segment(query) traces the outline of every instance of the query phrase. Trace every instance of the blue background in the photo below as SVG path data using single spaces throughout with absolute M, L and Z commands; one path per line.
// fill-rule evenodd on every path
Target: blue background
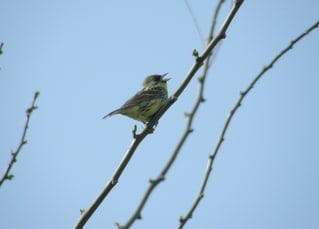
M 135 123 L 141 130 L 143 125 L 125 117 L 117 116 L 104 120 L 100 119 L 107 113 L 118 107 L 141 88 L 142 81 L 148 74 L 169 72 L 169 93 L 175 92 L 193 62 L 192 49 L 203 50 L 203 45 L 184 1 L 44 1 L 31 0 L 27 1 L 3 1 L 1 5 L 0 22 L 1 34 L 0 41 L 4 42 L 3 53 L 0 57 L 0 171 L 4 170 L 9 160 L 9 150 L 17 148 L 25 120 L 25 110 L 30 106 L 34 91 L 41 93 L 37 103 L 39 107 L 32 115 L 27 137 L 28 144 L 24 146 L 12 171 L 15 177 L 12 181 L 6 181 L 0 191 L 0 228 L 72 228 L 80 216 L 79 209 L 87 208 L 99 193 L 112 174 L 132 140 L 131 131 Z M 185 228 L 319 228 L 319 121 L 318 88 L 319 30 L 315 31 L 300 42 L 265 75 L 247 97 L 233 119 L 215 163 L 204 198 Z M 318 19 L 319 1 L 273 1 L 245 1 L 228 30 L 227 37 L 219 48 L 206 82 L 204 95 L 206 102 L 202 104 L 193 124 L 194 130 L 178 157 L 166 180 L 156 188 L 142 213 L 143 219 L 134 223 L 133 228 L 176 228 L 179 216 L 186 213 L 197 194 L 207 162 L 227 116 L 239 95 L 259 71 L 294 38 Z M 185 128 L 184 113 L 190 110 L 195 100 L 198 83 L 195 77 L 178 100 L 161 119 L 154 134 L 147 137 L 139 147 L 116 186 L 88 223 L 86 228 L 114 228 L 114 222 L 125 223 L 135 208 L 148 184 L 148 179 L 156 176 L 165 163 Z M 189 0 L 204 38 L 206 37 L 215 5 L 214 1 L 193 1 Z M 223 6 L 218 22 L 218 28 L 232 5 L 228 0 Z

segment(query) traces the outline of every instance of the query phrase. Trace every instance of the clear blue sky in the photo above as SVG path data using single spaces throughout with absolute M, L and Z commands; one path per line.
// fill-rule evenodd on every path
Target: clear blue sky
M 1 3 L 0 26 L 4 54 L 0 56 L 0 104 L 1 108 L 0 129 L 0 173 L 4 170 L 9 159 L 9 151 L 17 147 L 25 120 L 25 110 L 30 105 L 34 91 L 41 92 L 37 104 L 40 108 L 33 113 L 25 145 L 12 172 L 16 176 L 12 181 L 4 183 L 0 191 L 0 228 L 20 229 L 25 228 L 72 228 L 79 217 L 79 209 L 88 207 L 110 177 L 132 140 L 131 131 L 135 123 L 141 129 L 143 125 L 125 117 L 117 116 L 102 120 L 103 116 L 119 106 L 140 88 L 145 75 L 169 72 L 169 92 L 174 92 L 193 62 L 192 49 L 202 50 L 202 45 L 190 15 L 183 1 L 56 1 L 25 1 L 5 1 Z M 319 121 L 318 87 L 319 31 L 317 30 L 303 40 L 270 70 L 247 97 L 232 122 L 216 161 L 204 198 L 186 228 L 319 228 Z M 134 223 L 133 228 L 176 228 L 179 216 L 185 214 L 198 191 L 208 158 L 215 144 L 228 113 L 239 95 L 257 73 L 292 39 L 318 19 L 319 1 L 250 1 L 245 1 L 228 31 L 208 76 L 205 93 L 206 102 L 201 106 L 193 124 L 194 130 L 165 181 L 154 192 L 142 213 L 143 219 Z M 170 155 L 185 126 L 184 112 L 190 110 L 196 97 L 197 83 L 195 78 L 177 101 L 162 118 L 155 132 L 141 144 L 119 182 L 88 223 L 86 228 L 114 228 L 114 221 L 124 223 L 135 208 L 148 184 L 148 179 L 156 176 Z M 203 34 L 206 38 L 215 2 L 189 0 Z M 217 25 L 222 23 L 232 3 L 226 2 Z

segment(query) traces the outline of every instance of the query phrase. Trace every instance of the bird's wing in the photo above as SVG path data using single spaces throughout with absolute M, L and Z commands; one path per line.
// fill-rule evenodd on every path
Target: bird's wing
M 102 118 L 104 118 L 117 114 L 123 114 L 123 111 L 131 109 L 138 105 L 142 107 L 146 105 L 148 100 L 149 101 L 153 99 L 151 98 L 156 98 L 161 97 L 162 92 L 161 88 L 147 88 L 149 89 L 144 89 L 140 91 L 137 93 L 127 101 L 119 108 L 111 112 Z

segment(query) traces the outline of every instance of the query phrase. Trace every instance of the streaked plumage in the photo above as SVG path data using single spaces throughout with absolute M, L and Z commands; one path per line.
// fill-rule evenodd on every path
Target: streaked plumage
M 151 75 L 145 78 L 143 85 L 143 89 L 137 93 L 120 107 L 120 108 L 115 110 L 111 112 L 102 118 L 118 114 L 124 115 L 139 121 L 146 123 L 150 120 L 163 105 L 168 98 L 167 83 L 169 79 L 163 79 L 168 73 L 161 75 Z

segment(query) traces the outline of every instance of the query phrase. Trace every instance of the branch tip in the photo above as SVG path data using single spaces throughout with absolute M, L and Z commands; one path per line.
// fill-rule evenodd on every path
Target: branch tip
M 137 137 L 136 130 L 137 132 L 137 125 L 134 125 L 133 129 L 132 130 L 132 135 L 135 140 Z
M 209 157 L 210 160 L 214 160 L 216 154 L 210 154 Z
M 34 100 L 38 99 L 37 98 L 40 94 L 39 90 L 38 92 L 37 90 L 34 95 Z
M 184 223 L 185 222 L 185 218 L 182 216 L 180 216 L 179 219 L 180 223 Z
M 2 41 L 0 44 L 0 55 L 4 53 L 3 52 L 2 48 L 4 44 Z
M 14 175 L 12 174 L 8 174 L 5 179 L 10 180 L 12 180 L 14 177 Z
M 195 58 L 196 60 L 199 56 L 199 52 L 195 49 L 194 48 L 192 54 Z

